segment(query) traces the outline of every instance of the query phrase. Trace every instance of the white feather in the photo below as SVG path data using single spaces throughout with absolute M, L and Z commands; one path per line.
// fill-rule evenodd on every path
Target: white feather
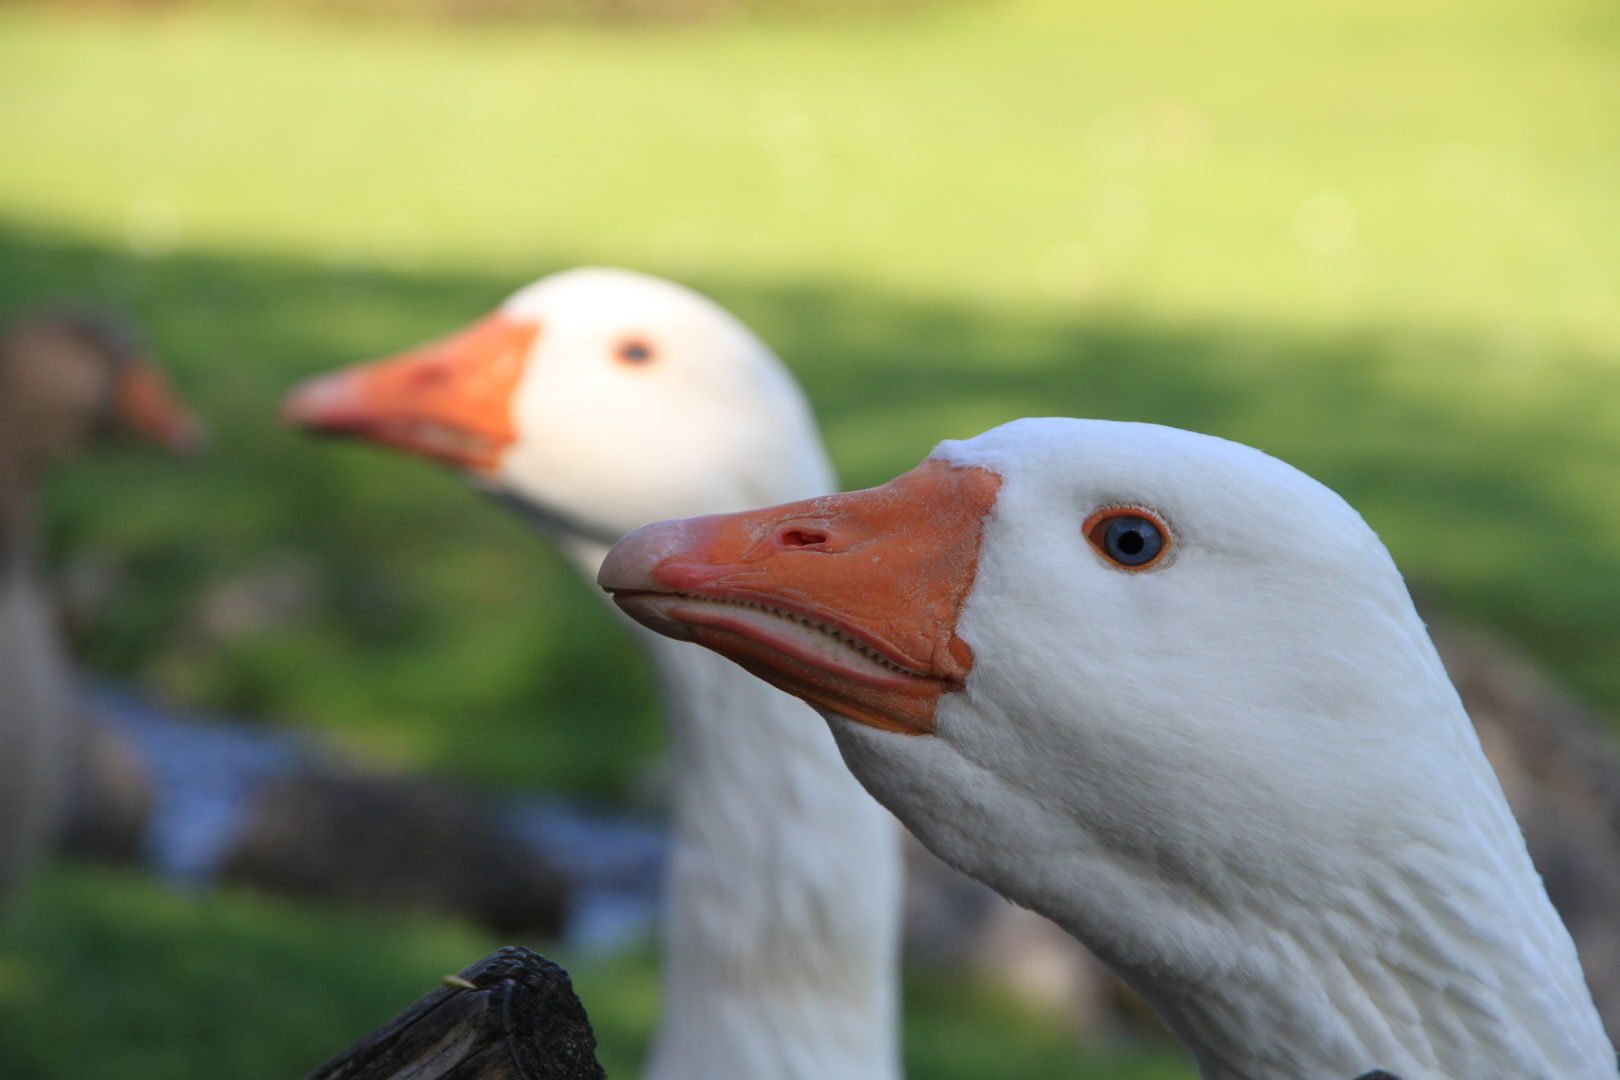
M 1004 483 L 986 525 L 976 579 L 957 629 L 976 655 L 966 690 L 941 702 L 935 738 L 904 738 L 829 717 L 847 761 L 868 788 L 943 858 L 1063 925 L 1134 985 L 1191 1049 L 1207 1078 L 1347 1078 L 1381 1067 L 1409 1080 L 1425 1078 L 1613 1078 L 1616 1065 L 1568 934 L 1550 904 L 1498 784 L 1387 551 L 1351 507 L 1307 476 L 1249 447 L 1166 428 L 1095 421 L 1028 420 L 935 450 L 937 459 L 998 472 Z M 1098 507 L 1147 505 L 1169 522 L 1175 547 L 1159 567 L 1136 575 L 1111 566 L 1082 537 L 1080 525 Z
M 673 855 L 668 881 L 661 1019 L 645 1074 L 660 1080 L 730 1077 L 889 1080 L 899 1075 L 897 1027 L 900 858 L 895 822 L 848 775 L 830 735 L 805 706 L 697 647 L 638 631 L 660 674 L 671 738 L 674 790 Z M 496 488 L 534 511 L 593 582 L 608 543 L 650 520 L 725 511 L 827 493 L 835 482 L 806 401 L 784 366 L 759 339 L 714 303 L 678 285 L 623 270 L 585 269 L 554 275 L 516 294 L 504 309 L 542 327 L 514 405 L 519 440 L 503 459 Z M 631 336 L 650 347 L 651 360 L 630 365 L 615 358 L 616 346 Z

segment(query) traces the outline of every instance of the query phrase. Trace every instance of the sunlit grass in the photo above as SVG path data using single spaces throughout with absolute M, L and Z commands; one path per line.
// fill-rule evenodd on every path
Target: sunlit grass
M 1278 0 L 1216 5 L 1174 0 L 1128 6 L 1025 0 L 947 6 L 904 19 L 614 28 L 331 24 L 210 16 L 72 22 L 7 13 L 0 41 L 0 139 L 17 148 L 0 180 L 0 200 L 14 216 L 85 232 L 155 254 L 192 247 L 256 250 L 409 269 L 454 266 L 517 281 L 541 264 L 586 259 L 647 265 L 683 276 L 772 275 L 882 284 L 925 295 L 1046 307 L 1121 300 L 1159 314 L 1317 321 L 1414 321 L 1464 325 L 1487 338 L 1554 332 L 1614 346 L 1616 285 L 1620 143 L 1613 82 L 1620 13 L 1602 0 L 1439 0 L 1416 7 L 1393 0 L 1300 7 Z
M 97 296 L 136 312 L 216 430 L 213 457 L 187 465 L 110 454 L 61 476 L 49 505 L 56 550 L 96 561 L 111 591 L 77 633 L 88 664 L 182 702 L 315 729 L 375 759 L 498 783 L 630 796 L 660 742 L 649 679 L 598 598 L 520 524 L 433 469 L 361 449 L 308 445 L 276 427 L 276 399 L 301 374 L 395 349 L 473 319 L 526 279 L 579 262 L 626 264 L 688 280 L 734 309 L 779 349 L 807 385 L 847 483 L 870 484 L 912 464 L 934 442 L 1032 412 L 1136 418 L 1196 427 L 1259 445 L 1312 471 L 1355 501 L 1427 593 L 1519 641 L 1606 707 L 1620 699 L 1620 94 L 1620 9 L 1605 0 L 1473 0 L 1103 4 L 1019 0 L 943 5 L 906 18 L 639 26 L 459 26 L 251 18 L 234 9 L 80 18 L 0 7 L 0 312 L 46 296 Z M 33 889 L 0 933 L 0 1060 L 13 1075 L 85 1079 L 295 1075 L 494 943 L 458 927 L 352 918 L 227 894 L 191 902 L 123 876 L 58 870 Z M 1176 1055 L 1084 1058 L 1060 1030 L 970 987 L 930 980 L 912 986 L 907 1053 L 913 1077 L 1184 1076 Z M 657 999 L 650 958 L 575 967 L 615 1076 L 640 1059 Z M 271 574 L 302 582 L 299 601 L 225 634 L 201 624 L 211 597 Z
M 598 602 L 526 529 L 429 468 L 361 450 L 306 446 L 275 427 L 277 395 L 303 373 L 392 350 L 466 322 L 526 279 L 577 262 L 624 263 L 685 278 L 735 308 L 788 358 L 811 392 L 847 481 L 871 483 L 913 463 L 936 440 L 1032 412 L 1143 418 L 1205 429 L 1260 445 L 1318 474 L 1364 509 L 1410 575 L 1436 596 L 1523 641 L 1603 704 L 1620 705 L 1620 332 L 1620 126 L 1612 74 L 1620 57 L 1620 9 L 1595 1 L 1398 4 L 1088 5 L 1024 2 L 948 5 L 901 19 L 599 27 L 250 20 L 222 9 L 184 15 L 79 19 L 0 10 L 0 144 L 16 149 L 0 172 L 0 308 L 50 294 L 100 295 L 137 311 L 217 429 L 215 458 L 190 467 L 107 458 L 64 479 L 53 520 L 66 546 L 110 552 L 125 573 L 83 645 L 92 663 L 197 705 L 269 715 L 331 732 L 376 756 L 499 782 L 621 792 L 658 743 L 647 678 Z M 195 630 L 198 596 L 288 564 L 312 586 L 308 605 L 221 642 Z

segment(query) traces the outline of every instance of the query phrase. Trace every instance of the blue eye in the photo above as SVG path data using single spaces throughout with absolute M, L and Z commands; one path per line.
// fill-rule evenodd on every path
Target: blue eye
M 1124 508 L 1099 511 L 1088 520 L 1085 531 L 1088 539 L 1104 556 L 1122 568 L 1130 570 L 1142 570 L 1154 564 L 1171 545 L 1163 523 L 1143 513 Z

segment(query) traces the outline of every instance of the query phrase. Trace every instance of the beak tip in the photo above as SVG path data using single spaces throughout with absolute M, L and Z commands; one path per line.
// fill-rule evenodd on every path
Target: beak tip
M 624 591 L 664 592 L 681 586 L 664 570 L 673 562 L 681 560 L 703 560 L 714 537 L 716 519 L 711 516 L 685 519 L 662 521 L 643 526 L 626 535 L 609 551 L 598 573 L 597 584 L 610 593 Z
M 649 530 L 657 529 L 663 522 L 639 528 L 622 538 L 609 550 L 600 567 L 597 577 L 597 585 L 610 594 L 637 588 L 646 583 L 651 564 L 647 560 L 643 534 Z
M 199 419 L 173 391 L 161 370 L 149 362 L 140 361 L 126 368 L 120 381 L 115 385 L 110 417 L 122 429 L 175 457 L 191 457 L 201 452 L 206 444 L 206 429 Z
M 663 521 L 644 526 L 627 535 L 610 549 L 598 572 L 597 583 L 611 598 L 615 606 L 632 620 L 665 637 L 681 641 L 694 641 L 691 629 L 664 609 L 665 603 L 673 597 L 667 578 L 671 559 L 689 553 L 688 521 Z
M 352 395 L 348 394 L 338 378 L 331 376 L 317 376 L 305 380 L 292 388 L 283 399 L 279 412 L 281 422 L 286 426 L 307 431 L 319 431 L 332 427 L 341 408 Z

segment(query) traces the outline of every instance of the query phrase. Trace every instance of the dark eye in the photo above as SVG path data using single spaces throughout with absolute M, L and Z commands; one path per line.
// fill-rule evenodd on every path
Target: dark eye
M 635 365 L 644 365 L 650 363 L 655 357 L 654 349 L 647 341 L 637 338 L 629 338 L 619 343 L 616 350 L 617 359 L 625 363 Z
M 1162 522 L 1149 513 L 1129 508 L 1116 508 L 1097 511 L 1085 524 L 1086 537 L 1098 551 L 1121 568 L 1134 571 L 1146 569 L 1156 563 L 1170 547 L 1168 531 Z

